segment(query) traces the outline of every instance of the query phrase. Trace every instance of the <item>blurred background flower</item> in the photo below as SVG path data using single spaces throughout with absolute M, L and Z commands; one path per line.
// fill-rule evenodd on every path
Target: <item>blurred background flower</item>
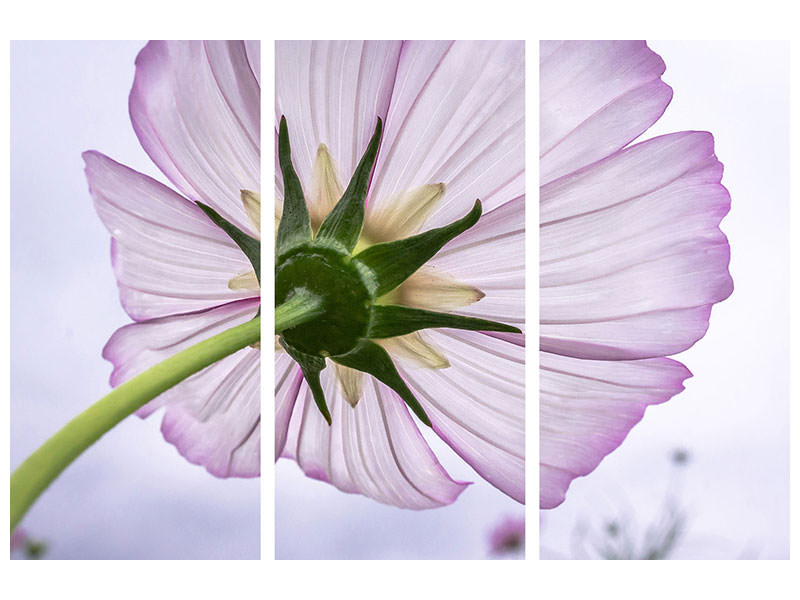
M 10 557 L 13 559 L 30 559 L 37 560 L 45 557 L 48 547 L 47 542 L 41 539 L 35 539 L 30 537 L 25 529 L 21 527 L 17 527 L 11 535 L 10 548 Z
M 525 521 L 524 516 L 513 516 L 507 515 L 499 522 L 495 526 L 491 531 L 489 537 L 489 550 L 490 556 L 498 558 L 524 558 L 525 546 Z

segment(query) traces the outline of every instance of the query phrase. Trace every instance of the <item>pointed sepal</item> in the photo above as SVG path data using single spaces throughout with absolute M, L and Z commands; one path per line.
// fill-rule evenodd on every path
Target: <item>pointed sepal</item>
M 280 343 L 290 356 L 296 362 L 300 365 L 303 375 L 311 390 L 315 402 L 329 426 L 332 422 L 330 413 L 327 406 L 320 380 L 320 372 L 326 367 L 324 358 L 311 355 L 302 352 L 294 348 L 279 337 Z
M 366 198 L 372 171 L 376 160 L 382 132 L 382 120 L 378 118 L 375 130 L 366 150 L 354 172 L 349 184 L 341 198 L 320 226 L 315 239 L 315 244 L 325 245 L 338 244 L 344 247 L 348 253 L 354 249 L 360 236 L 364 220 Z
M 374 295 L 378 297 L 397 287 L 436 254 L 445 244 L 476 224 L 482 213 L 481 202 L 477 199 L 472 209 L 465 217 L 446 226 L 430 230 L 414 236 L 396 241 L 377 244 L 369 247 L 354 257 L 355 262 L 368 268 L 373 275 Z
M 446 313 L 436 312 L 395 305 L 375 305 L 372 309 L 370 324 L 367 335 L 371 338 L 386 338 L 404 335 L 426 328 L 447 328 L 477 331 L 489 331 L 515 333 L 522 333 L 518 328 L 493 321 Z
M 288 129 L 285 117 L 281 117 L 279 131 L 278 150 L 279 162 L 284 184 L 284 197 L 283 210 L 276 238 L 276 254 L 278 258 L 293 248 L 310 242 L 312 237 L 310 219 L 301 184 L 292 163 Z
M 230 237 L 244 253 L 253 267 L 260 285 L 260 240 L 253 238 L 225 219 L 211 207 L 200 202 L 196 202 L 206 215 Z
M 398 372 L 389 355 L 382 347 L 368 340 L 362 340 L 354 349 L 345 354 L 332 357 L 332 360 L 342 365 L 368 373 L 394 390 L 405 402 L 412 411 L 422 422 L 430 427 L 431 422 L 424 410 L 405 383 Z

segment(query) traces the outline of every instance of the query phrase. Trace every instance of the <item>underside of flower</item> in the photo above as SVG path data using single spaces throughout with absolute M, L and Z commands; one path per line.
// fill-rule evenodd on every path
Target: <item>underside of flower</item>
M 299 365 L 311 389 L 317 406 L 330 425 L 331 419 L 320 382 L 320 375 L 329 357 L 336 365 L 350 405 L 356 404 L 360 383 L 350 371 L 368 373 L 393 389 L 422 422 L 430 426 L 431 421 L 399 374 L 386 350 L 374 341 L 408 335 L 426 328 L 441 327 L 478 331 L 519 332 L 518 328 L 492 321 L 415 308 L 395 302 L 402 301 L 403 294 L 394 293 L 447 243 L 476 224 L 481 214 L 480 200 L 463 218 L 444 226 L 398 240 L 383 241 L 375 234 L 366 239 L 362 236 L 366 197 L 382 134 L 382 121 L 378 119 L 374 133 L 347 187 L 314 232 L 302 187 L 293 167 L 286 119 L 281 118 L 278 153 L 285 191 L 283 211 L 277 231 L 275 284 L 276 328 L 280 344 Z M 319 181 L 329 184 L 313 190 L 314 196 L 329 201 L 339 188 L 330 158 L 322 145 L 315 166 Z M 429 197 L 430 202 L 414 203 L 424 208 L 444 192 L 443 186 L 430 185 L 411 192 L 416 197 Z M 405 215 L 404 223 L 424 220 L 424 214 Z
M 604 457 L 621 445 L 632 427 L 643 418 L 647 406 L 667 401 L 684 389 L 683 381 L 692 374 L 682 363 L 665 357 L 686 350 L 706 334 L 712 306 L 728 297 L 734 288 L 728 268 L 731 247 L 719 224 L 730 208 L 730 195 L 721 182 L 723 167 L 715 155 L 713 136 L 706 132 L 684 131 L 633 142 L 659 119 L 672 99 L 672 90 L 661 78 L 667 65 L 644 41 L 549 41 L 540 43 L 540 508 L 551 509 L 564 502 L 571 480 L 591 473 Z

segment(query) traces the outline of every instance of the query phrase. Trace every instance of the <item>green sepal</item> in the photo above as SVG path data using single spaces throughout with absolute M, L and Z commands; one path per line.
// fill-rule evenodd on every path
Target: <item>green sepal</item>
M 408 406 L 421 421 L 428 426 L 432 426 L 430 420 L 422 407 L 416 399 L 399 374 L 389 355 L 384 348 L 368 340 L 362 340 L 353 350 L 345 354 L 331 357 L 335 362 L 354 369 L 368 373 L 393 389 L 405 401 Z
M 299 364 L 305 379 L 311 389 L 314 400 L 318 408 L 329 425 L 332 423 L 331 416 L 328 408 L 326 402 L 322 388 L 319 374 L 326 366 L 324 358 L 307 354 L 295 349 L 279 336 L 279 342 L 293 360 Z
M 253 238 L 225 219 L 212 208 L 200 202 L 196 202 L 206 215 L 231 238 L 244 253 L 252 265 L 260 285 L 260 240 Z
M 378 297 L 387 293 L 398 286 L 436 254 L 445 244 L 476 224 L 482 213 L 481 202 L 477 199 L 472 209 L 465 217 L 446 226 L 430 230 L 411 237 L 391 242 L 380 243 L 369 247 L 354 257 L 355 262 L 368 268 L 373 274 L 374 295 Z
M 322 223 L 314 240 L 315 244 L 324 245 L 334 242 L 342 245 L 349 253 L 354 249 L 360 236 L 364 220 L 366 198 L 372 170 L 376 160 L 382 132 L 382 120 L 378 118 L 375 130 L 366 150 L 354 172 L 347 188 L 338 202 Z
M 286 119 L 282 115 L 279 129 L 278 152 L 279 162 L 284 184 L 284 200 L 282 214 L 278 229 L 276 241 L 276 257 L 280 257 L 288 251 L 300 245 L 309 243 L 312 238 L 310 219 L 301 184 L 292 164 L 290 144 Z
M 518 328 L 493 321 L 445 313 L 430 311 L 395 305 L 374 305 L 372 309 L 370 325 L 368 331 L 368 338 L 387 338 L 403 335 L 427 328 L 447 328 L 477 331 L 490 331 L 514 333 L 522 333 Z

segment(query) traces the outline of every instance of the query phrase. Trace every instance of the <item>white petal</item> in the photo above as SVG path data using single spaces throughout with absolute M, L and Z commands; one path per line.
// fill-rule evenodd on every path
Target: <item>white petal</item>
M 673 360 L 661 358 L 632 361 L 595 361 L 562 356 L 540 352 L 540 508 L 553 508 L 562 502 L 570 482 L 576 477 L 590 473 L 603 457 L 620 445 L 629 431 L 642 417 L 647 405 L 663 402 L 683 390 L 682 381 L 692 375 L 684 366 Z
M 260 88 L 260 69 L 261 65 L 260 60 L 260 41 L 256 40 L 246 40 L 244 43 L 246 48 L 247 58 L 252 71 Z
M 641 41 L 586 41 L 544 46 L 545 50 L 540 57 L 540 182 L 544 184 L 613 153 L 640 135 L 661 116 L 672 97 L 671 89 L 659 79 L 665 68 L 663 61 Z
M 139 410 L 137 414 L 145 418 L 159 408 L 166 406 L 162 429 L 167 440 L 176 445 L 181 453 L 191 462 L 204 465 L 212 474 L 219 476 L 254 476 L 260 473 L 259 350 L 245 348 L 211 365 L 165 392 Z M 124 326 L 114 333 L 103 350 L 103 356 L 115 365 L 109 381 L 116 386 L 180 351 L 225 330 L 251 319 L 258 309 L 258 299 L 239 301 L 197 313 L 160 318 Z
M 303 381 L 302 373 L 298 365 L 284 351 L 275 351 L 275 461 L 280 457 L 286 444 L 290 419 Z
M 631 147 L 542 189 L 540 275 L 541 349 L 580 357 L 614 359 L 655 357 L 682 351 L 699 339 L 706 331 L 710 305 L 727 297 L 733 288 L 728 269 L 729 245 L 718 227 L 731 202 L 727 191 L 719 182 L 723 170 L 713 153 L 713 139 L 706 133 L 687 132 L 658 138 Z
M 445 353 L 451 364 L 450 368 L 438 370 L 412 368 L 398 361 L 398 368 L 414 394 L 429 416 L 438 435 L 485 479 L 516 500 L 524 502 L 525 409 L 524 392 L 524 348 L 477 332 L 442 330 L 430 330 L 429 335 Z
M 680 132 L 624 147 L 659 118 L 671 99 L 671 89 L 659 79 L 665 68 L 663 61 L 642 42 L 611 41 L 589 42 L 543 42 L 541 46 L 540 207 L 540 506 L 551 509 L 561 503 L 572 478 L 590 473 L 641 418 L 647 405 L 665 401 L 682 390 L 682 381 L 691 374 L 682 364 L 662 357 L 686 349 L 705 334 L 712 305 L 730 295 L 733 285 L 728 270 L 730 248 L 718 225 L 730 206 L 728 191 L 721 185 L 722 166 L 715 157 L 712 135 L 701 132 Z
M 452 503 L 468 484 L 453 481 L 438 462 L 422 436 L 402 400 L 388 388 L 370 377 L 365 376 L 363 397 L 354 408 L 342 398 L 332 368 L 322 372 L 323 387 L 332 418 L 332 425 L 328 426 L 316 406 L 307 385 L 303 385 L 295 412 L 285 455 L 296 457 L 297 462 L 308 476 L 329 482 L 344 492 L 360 493 L 383 503 L 414 509 L 434 508 Z
M 210 473 L 218 477 L 254 477 L 260 475 L 260 351 L 250 348 L 241 351 L 241 356 L 235 354 L 216 363 L 199 377 L 185 380 L 182 392 L 188 395 L 184 402 L 167 406 L 161 429 L 166 440 L 175 445 L 180 453 L 192 463 L 204 466 Z
M 384 204 L 394 202 L 403 192 L 428 184 L 444 183 L 448 189 L 443 201 L 425 228 L 445 225 L 461 217 L 479 197 L 487 211 L 524 194 L 524 44 L 517 42 L 411 42 L 404 43 L 399 63 L 382 147 L 375 170 L 368 206 L 369 212 L 382 210 Z
M 170 180 L 188 197 L 208 204 L 241 229 L 254 235 L 239 198 L 242 189 L 260 192 L 260 87 L 243 42 L 213 41 L 175 42 L 153 41 L 142 50 L 136 60 L 136 74 L 130 98 L 130 112 L 135 131 L 148 154 Z
M 210 308 L 240 298 L 253 297 L 253 290 L 230 290 L 228 283 L 235 276 L 251 269 L 250 263 L 234 242 L 195 205 L 158 182 L 91 150 L 83 154 L 88 182 L 98 215 L 112 236 L 112 258 L 123 307 L 133 319 L 140 320 Z
M 449 243 L 429 262 L 430 268 L 438 269 L 483 292 L 484 296 L 475 303 L 455 310 L 459 314 L 498 321 L 524 328 L 525 245 L 524 216 L 525 199 L 523 195 L 483 215 L 475 226 Z
M 392 92 L 392 88 L 401 46 L 399 42 L 337 41 L 290 42 L 276 42 L 276 120 L 276 135 L 281 116 L 286 116 L 294 166 L 304 188 L 306 199 L 310 198 L 312 165 L 320 144 L 325 144 L 330 152 L 337 172 L 342 182 L 346 186 L 374 131 L 378 116 L 385 120 Z M 283 185 L 276 153 L 276 186 L 282 198 Z

